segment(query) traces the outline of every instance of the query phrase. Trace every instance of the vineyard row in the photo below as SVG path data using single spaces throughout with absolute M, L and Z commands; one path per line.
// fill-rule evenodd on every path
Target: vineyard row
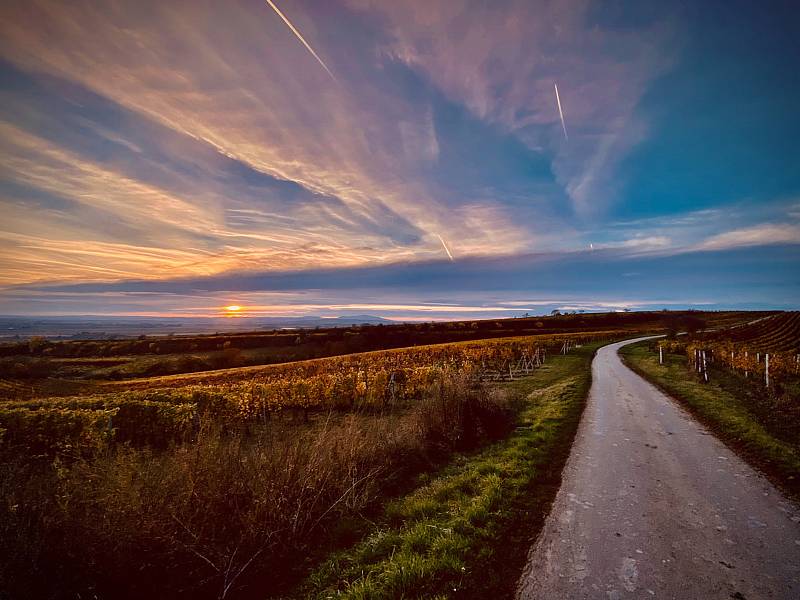
M 504 380 L 529 373 L 543 363 L 547 351 L 567 353 L 577 342 L 571 339 L 521 339 L 435 346 L 349 356 L 276 366 L 242 379 L 215 381 L 209 384 L 187 382 L 183 387 L 140 390 L 101 395 L 0 402 L 0 448 L 28 454 L 77 453 L 102 447 L 111 441 L 141 445 L 162 446 L 193 435 L 203 414 L 223 423 L 245 424 L 249 422 L 267 420 L 280 411 L 384 409 L 407 405 L 444 381 L 458 378 L 475 383 L 482 380 Z

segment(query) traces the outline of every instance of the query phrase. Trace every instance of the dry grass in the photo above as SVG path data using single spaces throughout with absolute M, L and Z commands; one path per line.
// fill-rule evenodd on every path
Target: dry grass
M 473 386 L 457 376 L 432 388 L 423 400 L 406 410 L 382 414 L 332 414 L 308 424 L 266 423 L 259 427 L 232 431 L 213 420 L 205 421 L 196 440 L 161 450 L 125 447 L 112 448 L 92 458 L 50 462 L 5 458 L 0 466 L 0 536 L 4 541 L 0 554 L 0 585 L 12 597 L 171 597 L 214 598 L 263 596 L 289 580 L 300 556 L 317 552 L 346 534 L 347 522 L 355 522 L 409 482 L 415 474 L 439 464 L 454 451 L 470 449 L 509 431 L 513 414 L 503 393 Z

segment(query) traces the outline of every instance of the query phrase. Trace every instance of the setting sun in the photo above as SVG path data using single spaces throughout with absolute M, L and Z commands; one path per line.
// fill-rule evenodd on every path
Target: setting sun
M 236 312 L 240 312 L 242 309 L 242 307 L 238 305 L 230 305 L 225 307 L 226 311 L 235 313 Z

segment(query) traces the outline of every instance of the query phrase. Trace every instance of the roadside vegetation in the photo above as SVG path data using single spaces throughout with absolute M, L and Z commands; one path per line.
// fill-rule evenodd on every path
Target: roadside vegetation
M 687 340 L 677 345 L 663 344 L 669 351 L 664 352 L 664 365 L 659 364 L 658 341 L 642 342 L 623 347 L 620 352 L 623 359 L 632 369 L 678 400 L 723 440 L 795 498 L 800 498 L 800 385 L 800 381 L 789 375 L 770 389 L 765 388 L 763 379 L 730 369 L 724 363 L 712 362 L 707 365 L 709 380 L 707 384 L 703 375 L 697 373 L 682 346 L 694 348 L 697 340 Z
M 506 439 L 476 453 L 463 455 L 437 474 L 422 478 L 423 484 L 411 494 L 390 502 L 371 534 L 351 549 L 335 554 L 310 576 L 298 597 L 387 598 L 511 598 L 531 544 L 543 522 L 560 483 L 560 475 L 570 449 L 590 387 L 592 358 L 599 342 L 555 358 L 534 375 L 507 387 L 520 398 L 521 408 L 517 415 L 515 431 Z
M 318 547 L 344 543 L 363 526 L 361 513 L 370 514 L 382 501 L 408 486 L 414 476 L 444 463 L 454 452 L 470 450 L 509 432 L 513 410 L 506 394 L 487 388 L 472 389 L 468 382 L 456 377 L 437 383 L 413 405 L 402 411 L 323 413 L 306 423 L 276 420 L 267 423 L 238 426 L 204 415 L 195 438 L 167 445 L 129 443 L 80 445 L 77 440 L 40 455 L 4 454 L 0 471 L 0 536 L 4 540 L 0 554 L 0 585 L 15 598 L 98 597 L 132 598 L 153 597 L 218 598 L 231 596 L 260 597 L 287 584 L 305 555 L 318 553 Z
M 367 538 L 379 522 L 401 524 L 426 492 L 403 501 L 404 495 L 428 483 L 440 490 L 432 495 L 447 505 L 469 498 L 476 511 L 459 538 L 480 546 L 487 561 L 491 538 L 524 509 L 544 512 L 538 488 L 527 498 L 532 480 L 545 484 L 560 472 L 558 453 L 569 450 L 569 422 L 580 414 L 581 380 L 576 368 L 588 378 L 588 349 L 564 357 L 557 354 L 562 342 L 543 335 L 537 342 L 552 355 L 531 377 L 509 384 L 482 383 L 474 365 L 501 373 L 532 343 L 515 340 L 424 347 L 292 365 L 218 372 L 198 390 L 194 378 L 156 379 L 137 392 L 125 389 L 99 395 L 6 400 L 0 408 L 0 586 L 12 598 L 106 597 L 245 598 L 288 594 L 325 556 Z M 523 560 L 527 536 L 518 547 Z M 492 445 L 511 434 L 504 446 Z M 478 514 L 488 517 L 484 529 Z

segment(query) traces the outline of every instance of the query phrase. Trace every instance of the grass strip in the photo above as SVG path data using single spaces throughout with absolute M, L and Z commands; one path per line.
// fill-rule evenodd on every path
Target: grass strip
M 778 486 L 796 499 L 800 498 L 800 448 L 776 437 L 762 424 L 748 407 L 744 386 L 737 386 L 735 381 L 730 378 L 704 383 L 687 371 L 686 356 L 664 353 L 664 365 L 658 365 L 658 355 L 648 349 L 646 341 L 623 347 L 620 352 L 623 361 L 634 371 L 683 404 L 691 413 L 748 462 L 760 470 Z
M 600 342 L 577 349 L 567 356 L 554 355 L 535 375 L 509 384 L 524 400 L 516 431 L 507 438 L 471 455 L 461 456 L 408 495 L 389 503 L 383 518 L 371 535 L 350 549 L 334 554 L 308 578 L 297 596 L 323 598 L 499 598 L 512 596 L 530 547 L 542 525 L 560 483 L 561 472 L 569 453 L 591 384 L 591 360 Z

